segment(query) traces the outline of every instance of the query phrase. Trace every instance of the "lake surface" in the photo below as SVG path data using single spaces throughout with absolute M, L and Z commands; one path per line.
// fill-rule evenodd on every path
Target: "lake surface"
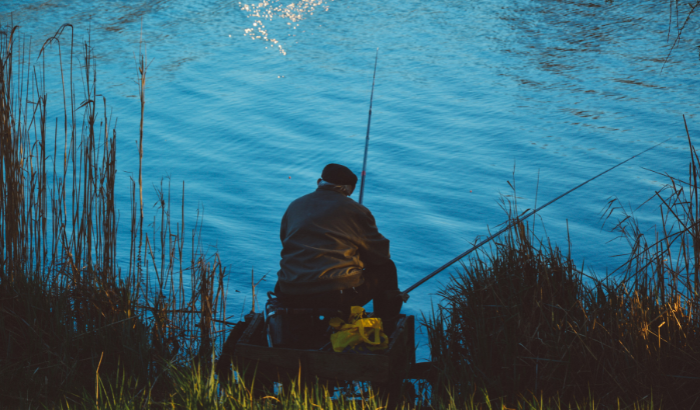
M 617 267 L 627 246 L 601 227 L 600 213 L 612 195 L 635 209 L 667 182 L 644 168 L 685 177 L 689 157 L 682 116 L 686 115 L 692 136 L 700 129 L 698 92 L 700 63 L 694 43 L 698 27 L 692 19 L 684 32 L 690 41 L 682 41 L 665 62 L 684 10 L 669 20 L 669 6 L 663 2 L 573 1 L 364 0 L 234 1 L 193 0 L 123 1 L 2 0 L 0 22 L 18 24 L 34 44 L 32 52 L 63 23 L 74 24 L 76 41 L 91 37 L 98 63 L 98 88 L 117 119 L 121 260 L 127 260 L 129 175 L 138 175 L 137 148 L 139 113 L 136 60 L 142 39 L 150 62 L 147 79 L 144 154 L 145 206 L 157 201 L 151 186 L 169 175 L 175 202 L 185 180 L 187 227 L 193 227 L 198 208 L 203 209 L 202 241 L 218 251 L 230 274 L 230 311 L 250 310 L 250 276 L 268 274 L 258 293 L 273 289 L 279 258 L 279 223 L 288 203 L 313 190 L 324 165 L 337 161 L 361 172 L 375 52 L 379 53 L 364 204 L 372 210 L 381 232 L 389 239 L 403 289 L 468 248 L 471 242 L 505 220 L 499 195 L 512 193 L 506 181 L 515 179 L 521 210 L 540 204 L 654 144 L 674 138 L 548 207 L 541 215 L 551 241 L 567 247 L 567 225 L 575 260 L 600 275 Z M 418 316 L 440 300 L 435 294 L 450 276 L 447 271 L 414 292 L 404 311 Z M 658 222 L 656 204 L 650 203 L 635 212 L 645 228 Z M 62 112 L 58 88 L 48 94 L 53 117 Z M 56 64 L 47 59 L 49 72 Z

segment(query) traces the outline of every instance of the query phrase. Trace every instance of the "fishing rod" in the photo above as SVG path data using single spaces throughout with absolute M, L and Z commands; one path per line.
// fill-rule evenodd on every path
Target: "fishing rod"
M 365 179 L 369 140 L 372 111 L 373 94 L 375 82 L 376 75 L 376 71 L 378 56 L 378 48 L 377 48 L 375 59 L 373 79 L 369 109 L 367 130 L 366 137 L 364 153 L 363 166 L 361 177 L 361 181 L 359 197 L 358 204 L 362 204 Z
M 519 216 L 507 223 L 505 227 L 475 245 L 471 248 L 462 253 L 420 280 L 402 292 L 401 297 L 405 303 L 408 299 L 408 294 L 415 289 L 453 264 L 471 253 L 522 221 L 528 218 L 549 205 L 590 182 L 635 158 L 655 148 L 671 139 L 671 137 L 633 156 L 622 162 L 591 178 L 551 200 L 545 204 L 521 216 Z

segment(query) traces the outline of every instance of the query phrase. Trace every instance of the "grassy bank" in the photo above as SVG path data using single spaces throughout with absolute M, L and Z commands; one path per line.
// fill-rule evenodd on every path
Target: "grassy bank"
M 323 386 L 289 383 L 277 391 L 262 392 L 238 377 L 220 384 L 211 365 L 232 321 L 225 313 L 226 273 L 217 255 L 206 255 L 198 237 L 200 225 L 185 228 L 184 184 L 181 203 L 171 207 L 169 182 L 162 181 L 155 191 L 154 219 L 144 226 L 143 174 L 130 181 L 130 208 L 121 218 L 129 243 L 116 245 L 119 214 L 115 207 L 116 131 L 95 81 L 97 70 L 89 42 L 74 45 L 73 27 L 66 25 L 37 49 L 31 50 L 16 27 L 0 30 L 0 301 L 0 408 L 136 408 L 374 409 L 386 405 L 369 386 L 357 386 L 352 393 L 331 395 Z M 444 300 L 426 320 L 434 366 L 415 392 L 406 389 L 401 407 L 453 409 L 690 408 L 700 401 L 700 326 L 697 320 L 699 281 L 698 173 L 700 164 L 693 148 L 688 181 L 671 180 L 663 198 L 660 234 L 649 242 L 625 213 L 613 227 L 630 241 L 632 251 L 628 262 L 608 280 L 587 276 L 566 252 L 536 237 L 526 223 L 495 241 L 492 247 L 468 261 L 443 291 Z M 142 124 L 139 137 L 139 161 L 149 125 L 145 116 L 147 66 L 142 55 L 138 72 Z M 43 68 L 47 62 L 58 70 L 62 89 L 49 100 Z M 46 118 L 50 104 L 63 105 L 63 115 L 56 119 Z M 117 263 L 117 249 L 130 251 L 125 263 Z
M 668 187 L 653 195 L 661 204 L 658 231 L 651 234 L 642 232 L 631 215 L 614 199 L 604 213 L 605 222 L 629 242 L 631 249 L 628 260 L 616 271 L 604 278 L 588 275 L 573 263 L 570 246 L 565 252 L 547 241 L 538 239 L 529 225 L 523 223 L 494 242 L 491 248 L 467 261 L 442 292 L 443 302 L 427 321 L 432 358 L 437 361 L 435 373 L 438 395 L 456 397 L 458 401 L 465 401 L 479 388 L 513 406 L 519 399 L 530 397 L 556 397 L 563 403 L 579 403 L 593 397 L 602 409 L 631 405 L 641 400 L 651 400 L 662 408 L 688 409 L 700 406 L 700 270 L 700 211 L 699 190 L 700 162 L 689 137 L 690 155 L 689 176 L 684 180 L 668 176 Z M 505 204 L 513 216 L 518 212 Z

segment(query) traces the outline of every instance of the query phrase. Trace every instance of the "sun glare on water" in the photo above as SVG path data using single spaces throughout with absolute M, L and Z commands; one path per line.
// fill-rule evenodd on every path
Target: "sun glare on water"
M 323 11 L 328 11 L 329 7 L 328 2 L 334 0 L 301 0 L 295 3 L 288 3 L 282 0 L 264 0 L 260 2 L 248 4 L 239 2 L 242 11 L 246 12 L 248 18 L 252 20 L 252 27 L 244 29 L 244 36 L 248 36 L 253 40 L 261 40 L 270 43 L 269 47 L 278 49 L 281 54 L 286 55 L 286 52 L 283 46 L 283 42 L 271 34 L 270 30 L 277 31 L 280 35 L 279 31 L 287 30 L 286 37 L 294 37 L 293 31 L 299 27 L 299 22 L 313 16 L 314 12 Z M 284 19 L 290 20 L 284 25 L 285 29 L 272 28 L 272 24 L 273 18 Z

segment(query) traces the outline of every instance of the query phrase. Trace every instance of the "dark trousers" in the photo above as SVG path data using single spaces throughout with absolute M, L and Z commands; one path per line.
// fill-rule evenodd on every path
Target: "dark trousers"
M 356 288 L 345 289 L 341 291 L 330 291 L 308 295 L 289 295 L 282 293 L 278 283 L 275 288 L 275 294 L 284 305 L 294 308 L 332 308 L 341 310 L 348 313 L 351 306 L 363 306 L 373 300 L 374 316 L 382 318 L 385 323 L 395 320 L 401 311 L 402 301 L 398 284 L 396 267 L 392 260 L 385 264 L 366 267 L 363 272 L 364 283 Z

